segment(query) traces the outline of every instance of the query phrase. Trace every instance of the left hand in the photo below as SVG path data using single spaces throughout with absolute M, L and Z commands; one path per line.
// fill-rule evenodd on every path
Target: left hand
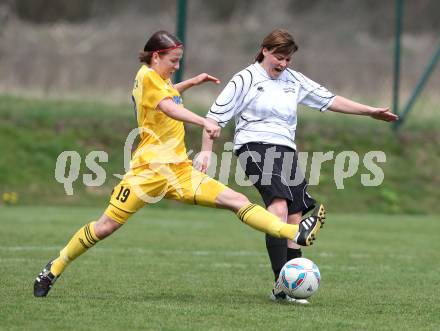
M 212 153 L 211 151 L 201 151 L 193 161 L 193 167 L 203 173 L 206 173 L 211 163 L 211 159 Z
M 369 116 L 375 119 L 389 122 L 393 122 L 397 120 L 398 120 L 398 116 L 390 111 L 388 107 L 386 108 L 373 108 Z
M 217 78 L 206 73 L 202 73 L 192 78 L 192 82 L 194 86 L 201 84 L 205 82 L 213 82 L 217 84 L 220 84 L 220 80 Z

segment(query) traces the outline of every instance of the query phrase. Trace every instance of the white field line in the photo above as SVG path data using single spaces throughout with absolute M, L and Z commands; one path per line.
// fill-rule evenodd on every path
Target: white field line
M 116 249 L 114 248 L 101 248 L 97 247 L 92 250 L 101 253 L 130 253 L 157 254 L 157 253 L 161 254 L 174 255 L 178 254 L 183 255 L 206 256 L 216 255 L 233 256 L 260 256 L 265 255 L 265 253 L 253 251 L 229 251 L 221 250 L 209 251 L 189 250 L 185 251 L 179 250 L 171 250 L 149 249 L 137 247 Z M 63 247 L 51 246 L 0 246 L 0 251 L 18 252 L 21 251 L 52 251 L 57 252 Z
M 115 248 L 108 248 L 94 247 L 93 251 L 100 254 L 117 253 L 134 253 L 152 255 L 160 254 L 163 255 L 182 255 L 197 256 L 201 257 L 206 256 L 262 256 L 266 257 L 267 253 L 264 251 L 255 251 L 237 250 L 235 251 L 223 250 L 171 250 L 151 249 L 139 247 Z M 42 251 L 50 251 L 56 253 L 63 247 L 59 246 L 28 246 L 24 245 L 22 246 L 0 246 L 0 252 Z M 374 258 L 374 254 L 361 253 L 350 253 L 344 256 L 357 260 L 369 259 Z M 322 258 L 323 261 L 330 258 L 335 258 L 339 255 L 332 252 L 320 252 L 314 255 Z M 389 258 L 409 259 L 408 255 L 404 254 L 392 254 Z M 1 259 L 10 260 L 6 257 L 1 257 Z

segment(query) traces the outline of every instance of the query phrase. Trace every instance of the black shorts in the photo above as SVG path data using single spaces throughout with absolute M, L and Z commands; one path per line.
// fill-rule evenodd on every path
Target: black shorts
M 295 150 L 286 146 L 257 143 L 247 143 L 240 148 L 237 153 L 241 165 L 249 179 L 259 191 L 266 206 L 270 205 L 275 198 L 279 198 L 287 200 L 288 212 L 289 215 L 301 212 L 304 214 L 314 208 L 316 202 L 307 192 L 307 183 L 301 171 L 297 166 L 298 160 L 297 154 Z

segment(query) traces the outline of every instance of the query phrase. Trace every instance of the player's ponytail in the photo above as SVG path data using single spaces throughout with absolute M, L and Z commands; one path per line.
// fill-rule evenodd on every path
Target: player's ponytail
M 143 50 L 139 52 L 138 59 L 139 57 L 140 62 L 151 64 L 151 59 L 154 52 L 163 54 L 167 54 L 171 50 L 177 48 L 183 48 L 182 42 L 175 36 L 169 32 L 162 30 L 154 33 L 149 39 L 145 45 Z

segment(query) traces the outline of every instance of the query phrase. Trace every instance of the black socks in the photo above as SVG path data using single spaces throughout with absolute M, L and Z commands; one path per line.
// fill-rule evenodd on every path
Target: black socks
M 302 255 L 301 249 L 293 249 L 287 247 L 287 240 L 283 238 L 279 238 L 273 237 L 267 234 L 266 235 L 266 246 L 270 260 L 272 269 L 275 277 L 275 281 L 277 281 L 280 272 L 282 268 L 286 262 L 292 259 L 301 257 Z

